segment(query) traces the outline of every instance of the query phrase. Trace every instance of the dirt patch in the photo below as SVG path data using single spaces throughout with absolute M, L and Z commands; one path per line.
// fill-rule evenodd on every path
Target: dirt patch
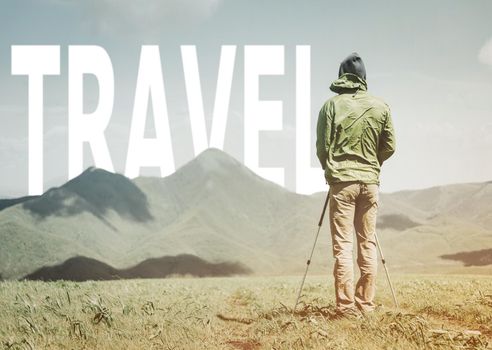
M 244 340 L 230 340 L 226 342 L 228 345 L 232 346 L 233 349 L 248 350 L 254 350 L 259 348 L 261 344 L 258 342 L 254 340 L 248 339 Z
M 234 322 L 245 324 L 249 324 L 253 323 L 253 320 L 248 318 L 226 316 L 222 314 L 218 314 L 215 316 L 221 320 L 225 321 Z
M 464 322 L 458 317 L 449 314 L 445 314 L 429 309 L 424 309 L 420 312 L 426 315 L 430 319 L 436 323 L 448 324 L 464 331 L 477 330 L 485 337 L 489 340 L 492 340 L 492 328 L 485 324 L 468 324 Z

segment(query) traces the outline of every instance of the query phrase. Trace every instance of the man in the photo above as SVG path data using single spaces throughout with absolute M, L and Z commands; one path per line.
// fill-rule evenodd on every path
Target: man
M 317 155 L 325 172 L 325 177 L 330 187 L 329 216 L 335 262 L 334 271 L 337 313 L 343 316 L 356 316 L 374 310 L 375 283 L 377 271 L 377 248 L 375 238 L 376 218 L 378 203 L 379 176 L 381 165 L 394 153 L 395 147 L 394 133 L 389 106 L 380 99 L 367 93 L 366 73 L 363 61 L 357 53 L 352 53 L 340 65 L 338 77 L 329 88 L 338 95 L 329 99 L 320 110 L 317 125 Z M 357 243 L 357 261 L 360 272 L 360 277 L 354 289 L 353 252 L 354 230 Z

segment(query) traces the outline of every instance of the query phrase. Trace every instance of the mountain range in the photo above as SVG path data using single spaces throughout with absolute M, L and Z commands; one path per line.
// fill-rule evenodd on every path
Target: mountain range
M 164 278 L 172 276 L 188 276 L 197 277 L 220 276 L 227 276 L 248 274 L 252 271 L 237 263 L 210 263 L 192 255 L 183 254 L 177 256 L 154 258 L 148 259 L 134 266 L 124 269 L 117 269 L 109 265 L 95 259 L 79 256 L 71 258 L 58 265 L 42 267 L 32 273 L 25 275 L 23 279 L 48 281 L 53 280 L 68 280 L 75 281 L 98 280 L 132 279 L 139 278 Z
M 42 195 L 0 200 L 0 275 L 4 278 L 21 278 L 41 268 L 61 264 L 75 257 L 85 257 L 122 271 L 150 259 L 182 255 L 194 256 L 211 264 L 239 264 L 256 274 L 294 274 L 302 272 L 311 246 L 326 193 L 302 195 L 291 192 L 258 176 L 231 156 L 217 149 L 208 149 L 166 178 L 140 177 L 131 180 L 122 175 L 91 167 L 62 186 L 51 188 Z M 465 265 L 490 265 L 490 249 L 492 245 L 492 182 L 451 185 L 380 195 L 378 234 L 388 263 L 393 269 L 408 272 L 467 271 Z M 331 241 L 327 220 L 318 241 L 312 268 L 313 273 L 326 273 L 332 271 Z M 470 263 L 469 256 L 476 260 L 481 264 Z

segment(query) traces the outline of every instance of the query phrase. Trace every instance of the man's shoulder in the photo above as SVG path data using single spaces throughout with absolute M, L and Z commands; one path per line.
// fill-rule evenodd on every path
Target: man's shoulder
M 388 110 L 388 112 L 390 108 L 389 106 L 385 101 L 385 100 L 377 96 L 375 96 L 369 93 L 366 93 L 368 99 L 370 99 L 371 103 L 372 103 L 376 106 L 382 109 Z
M 322 110 L 328 111 L 329 110 L 333 108 L 338 104 L 344 99 L 347 97 L 343 94 L 338 94 L 331 97 L 326 100 L 325 101 L 322 106 Z
M 338 95 L 337 96 L 333 96 L 327 99 L 323 104 L 321 108 L 321 112 L 322 111 L 326 113 L 332 108 L 333 108 L 334 104 L 334 100 Z
M 345 93 L 347 94 L 338 94 L 333 96 L 329 98 L 325 101 L 324 105 L 327 105 L 331 103 L 335 103 L 339 101 L 345 101 L 343 100 L 353 99 L 354 94 Z M 362 92 L 364 93 L 360 93 L 359 97 L 364 97 L 370 100 L 375 103 L 383 105 L 389 107 L 389 106 L 385 101 L 385 100 L 366 91 Z
M 339 106 L 345 106 L 348 101 L 351 100 L 353 101 L 353 94 L 338 94 L 327 99 L 321 108 L 328 112 L 331 108 L 335 109 Z M 390 108 L 388 104 L 381 97 L 375 96 L 371 94 L 366 91 L 362 95 L 358 95 L 365 100 L 365 104 L 369 103 L 371 105 L 377 109 L 386 112 L 390 113 Z

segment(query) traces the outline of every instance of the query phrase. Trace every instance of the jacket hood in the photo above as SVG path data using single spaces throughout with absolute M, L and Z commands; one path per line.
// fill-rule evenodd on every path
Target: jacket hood
M 367 91 L 367 82 L 362 78 L 357 75 L 350 73 L 345 73 L 332 83 L 329 89 L 334 92 L 339 94 L 346 93 L 352 93 L 358 90 Z
M 340 64 L 338 76 L 340 77 L 346 73 L 350 73 L 356 75 L 365 80 L 366 80 L 366 71 L 364 63 L 362 59 L 358 54 L 359 53 L 354 52 L 345 58 Z

